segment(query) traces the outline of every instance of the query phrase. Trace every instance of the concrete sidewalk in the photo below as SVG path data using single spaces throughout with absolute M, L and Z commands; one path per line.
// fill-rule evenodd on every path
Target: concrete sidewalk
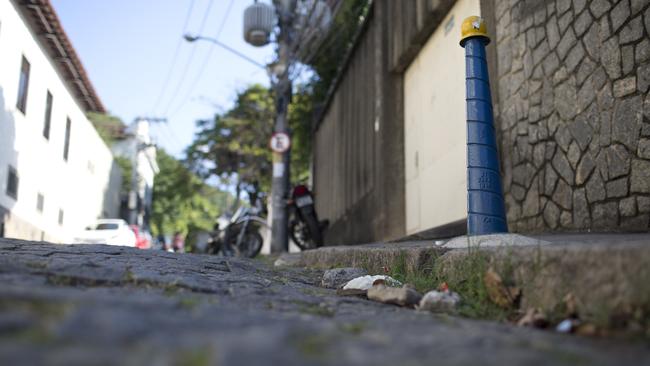
M 344 267 L 360 267 L 377 274 L 394 273 L 396 268 L 412 278 L 427 276 L 434 279 L 439 278 L 451 283 L 466 283 L 477 278 L 482 279 L 487 269 L 491 269 L 500 275 L 507 285 L 521 290 L 521 296 L 517 304 L 520 312 L 533 308 L 537 308 L 548 314 L 554 314 L 565 305 L 567 296 L 573 297 L 581 318 L 604 328 L 625 328 L 630 324 L 649 324 L 650 308 L 650 234 L 601 234 L 584 233 L 578 234 L 538 235 L 529 237 L 513 234 L 480 236 L 469 238 L 465 236 L 443 241 L 425 241 L 394 243 L 380 243 L 352 246 L 327 247 L 280 258 L 276 264 L 321 268 Z

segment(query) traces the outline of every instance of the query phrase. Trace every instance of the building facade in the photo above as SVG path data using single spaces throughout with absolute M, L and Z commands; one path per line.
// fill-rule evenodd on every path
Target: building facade
M 68 242 L 80 231 L 100 217 L 117 217 L 119 213 L 119 191 L 121 174 L 109 150 L 85 115 L 88 111 L 105 112 L 49 1 L 43 0 L 26 2 L 10 0 L 0 0 L 0 214 L 3 236 L 23 239 Z
M 410 235 L 436 237 L 464 234 L 466 214 L 466 152 L 464 50 L 458 45 L 461 21 L 472 14 L 485 18 L 492 42 L 487 47 L 495 120 L 509 227 L 514 232 L 577 231 L 648 231 L 650 219 L 650 0 L 562 0 L 550 1 L 516 0 L 400 1 L 376 0 L 344 64 L 315 129 L 314 188 L 318 213 L 332 223 L 325 240 L 332 245 L 395 239 Z

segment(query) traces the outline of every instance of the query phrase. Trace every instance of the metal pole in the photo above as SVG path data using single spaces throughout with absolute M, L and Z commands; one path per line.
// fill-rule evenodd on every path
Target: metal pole
M 137 225 L 138 224 L 137 220 L 138 216 L 137 208 L 138 204 L 138 173 L 137 174 L 138 166 L 139 144 L 140 144 L 136 133 L 135 139 L 134 156 L 132 163 L 131 182 L 131 191 L 129 195 L 129 206 L 130 212 L 129 219 L 129 223 L 133 225 Z
M 467 137 L 467 169 L 468 191 L 468 211 L 467 226 L 469 235 L 479 235 L 508 232 L 503 196 L 495 131 L 493 120 L 492 105 L 486 57 L 485 47 L 490 41 L 487 35 L 485 23 L 480 17 L 472 16 L 464 20 L 461 26 L 461 38 L 460 45 L 465 48 L 466 68 Z
M 280 32 L 278 42 L 278 63 L 281 67 L 275 86 L 276 110 L 276 116 L 274 132 L 288 133 L 287 111 L 291 96 L 291 81 L 289 77 L 289 68 L 291 60 L 290 49 L 290 32 L 293 15 L 293 6 L 295 0 L 276 1 L 279 17 Z M 289 185 L 289 151 L 282 153 L 273 152 L 273 169 L 271 198 L 272 202 L 271 219 L 271 253 L 280 253 L 288 251 L 288 221 L 287 204 Z

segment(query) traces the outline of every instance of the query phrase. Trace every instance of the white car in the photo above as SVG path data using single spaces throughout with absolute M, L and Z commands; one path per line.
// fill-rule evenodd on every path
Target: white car
M 103 219 L 98 221 L 94 226 L 88 228 L 77 236 L 73 241 L 77 244 L 99 244 L 116 245 L 134 247 L 136 246 L 136 237 L 134 233 L 128 225 L 127 222 L 121 219 Z

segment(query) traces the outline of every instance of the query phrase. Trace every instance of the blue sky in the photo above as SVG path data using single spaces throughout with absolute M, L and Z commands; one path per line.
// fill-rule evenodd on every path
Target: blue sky
M 209 118 L 217 111 L 227 110 L 233 103 L 237 91 L 252 83 L 268 84 L 268 78 L 265 72 L 209 42 L 182 43 L 177 49 L 192 0 L 51 0 L 99 95 L 108 110 L 128 123 L 138 116 L 149 115 L 169 118 L 168 125 L 153 126 L 153 135 L 161 146 L 177 157 L 181 157 L 183 149 L 192 141 L 195 120 Z M 187 28 L 189 33 L 198 33 L 204 20 L 203 35 L 213 37 L 217 35 L 231 1 L 232 5 L 219 40 L 263 64 L 273 59 L 273 46 L 256 48 L 244 43 L 242 35 L 243 11 L 253 0 L 194 0 Z M 170 75 L 166 90 L 161 93 L 168 74 Z M 174 54 L 179 50 L 173 69 Z

